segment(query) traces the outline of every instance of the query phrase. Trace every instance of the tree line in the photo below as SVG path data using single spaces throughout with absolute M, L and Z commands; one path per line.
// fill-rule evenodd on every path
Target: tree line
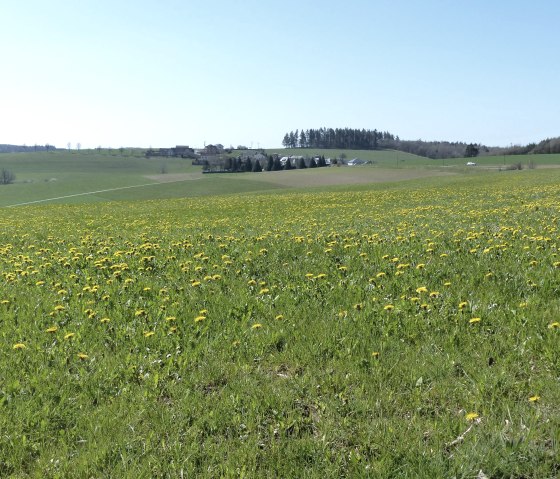
M 318 128 L 320 129 L 297 130 L 285 134 L 282 143 L 284 147 L 289 148 L 357 149 L 367 150 L 380 148 L 385 141 L 392 141 L 399 140 L 392 133 L 375 130 L 356 129 L 346 128 Z

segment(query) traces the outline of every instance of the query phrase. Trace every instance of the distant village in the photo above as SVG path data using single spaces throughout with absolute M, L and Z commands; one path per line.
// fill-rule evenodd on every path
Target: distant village
M 348 161 L 344 158 L 326 158 L 322 156 L 307 156 L 299 155 L 283 156 L 276 154 L 267 155 L 262 149 L 257 150 L 245 149 L 238 147 L 234 153 L 234 148 L 225 148 L 220 144 L 208 145 L 201 149 L 194 149 L 188 146 L 180 145 L 170 148 L 147 149 L 145 157 L 168 157 L 192 159 L 192 164 L 201 166 L 204 173 L 223 173 L 273 171 L 346 165 L 351 166 L 369 163 L 369 161 L 354 158 Z

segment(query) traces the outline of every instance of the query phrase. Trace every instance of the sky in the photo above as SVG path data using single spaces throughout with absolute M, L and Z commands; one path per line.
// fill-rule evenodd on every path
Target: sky
M 280 147 L 285 132 L 313 128 L 353 128 L 388 131 L 404 139 L 461 141 L 496 146 L 528 143 L 560 135 L 560 28 L 560 3 L 556 0 L 421 0 L 183 0 L 0 0 L 0 143 L 81 147 L 165 147 L 184 144 L 198 148 L 210 143 L 266 148 Z

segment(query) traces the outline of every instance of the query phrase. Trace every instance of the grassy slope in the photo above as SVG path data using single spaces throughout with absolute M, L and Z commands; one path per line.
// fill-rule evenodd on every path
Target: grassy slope
M 478 174 L 487 167 L 494 169 L 520 161 L 526 164 L 531 158 L 539 166 L 560 164 L 560 155 L 535 155 L 528 157 L 486 157 L 477 159 L 479 166 L 475 168 L 466 168 L 466 159 L 442 160 L 433 160 L 393 151 L 367 151 L 345 150 L 348 159 L 356 157 L 373 161 L 372 165 L 350 168 L 320 169 L 301 171 L 232 175 L 200 175 L 201 167 L 191 165 L 191 160 L 154 158 L 146 160 L 140 152 L 120 154 L 95 151 L 4 154 L 0 155 L 0 166 L 16 173 L 16 184 L 0 186 L 0 206 L 5 206 L 72 195 L 79 195 L 50 201 L 54 203 L 90 203 L 107 201 L 160 199 L 222 194 L 260 192 L 275 189 L 317 187 L 329 185 L 395 181 L 406 180 L 445 173 Z M 339 156 L 342 150 L 282 150 L 275 150 L 282 154 L 323 154 L 327 157 Z M 186 181 L 161 183 L 166 177 L 156 178 L 163 165 L 167 169 L 169 179 L 176 176 Z M 90 195 L 80 195 L 87 192 L 125 187 L 152 184 L 147 187 L 107 191 Z
M 332 186 L 330 192 L 241 196 L 83 206 L 41 206 L 2 211 L 0 218 L 0 334 L 2 338 L 0 396 L 0 477 L 475 477 L 481 469 L 488 477 L 551 478 L 557 476 L 560 438 L 559 329 L 548 328 L 559 316 L 557 256 L 560 170 L 431 178 L 392 185 Z M 481 421 L 468 422 L 465 415 L 477 412 Z M 23 350 L 11 349 L 19 341 L 27 345 Z M 194 322 L 205 308 L 204 320 Z

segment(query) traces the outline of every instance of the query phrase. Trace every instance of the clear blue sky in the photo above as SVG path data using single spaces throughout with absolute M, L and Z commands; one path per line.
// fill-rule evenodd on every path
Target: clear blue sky
M 387 130 L 405 139 L 465 141 L 496 145 L 522 144 L 560 135 L 560 27 L 560 1 L 474 0 L 465 1 L 421 0 L 321 0 L 133 0 L 5 0 L 0 3 L 0 143 L 67 145 L 89 147 L 201 145 L 209 143 L 271 147 L 280 146 L 284 133 L 297 128 L 344 127 Z

